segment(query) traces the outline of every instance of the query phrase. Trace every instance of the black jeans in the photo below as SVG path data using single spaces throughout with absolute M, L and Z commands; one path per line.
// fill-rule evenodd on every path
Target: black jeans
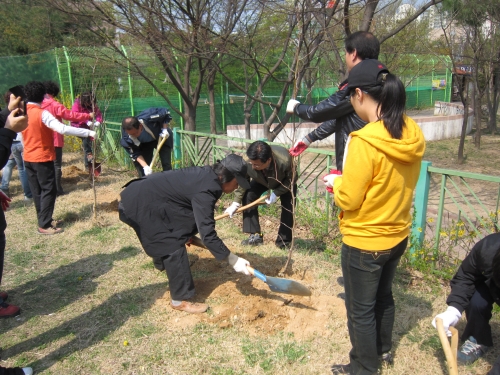
M 171 299 L 181 301 L 189 299 L 193 297 L 195 293 L 195 288 L 192 276 L 187 252 L 185 246 L 182 247 L 171 253 L 165 256 L 153 258 L 155 264 L 162 262 L 168 278 L 171 297 Z M 132 220 L 127 216 L 122 204 L 120 202 L 118 207 L 120 220 L 133 228 L 141 243 L 142 244 L 141 232 L 139 224 Z M 149 252 L 145 248 L 146 253 Z
M 391 249 L 380 251 L 368 251 L 349 246 L 344 243 L 342 247 L 341 261 L 346 298 L 345 302 L 347 313 L 349 334 L 352 346 L 350 355 L 351 375 L 371 375 L 377 373 L 379 362 L 378 356 L 391 350 L 392 346 L 392 333 L 394 321 L 395 309 L 392 291 L 392 283 L 398 263 L 407 246 L 407 238 Z
M 154 142 L 141 143 L 139 147 L 141 154 L 148 165 L 150 165 L 154 154 L 154 151 L 158 144 L 155 140 Z M 161 162 L 163 171 L 167 171 L 172 169 L 171 162 L 171 157 L 172 149 L 164 144 L 160 150 L 159 154 L 159 158 Z M 140 177 L 144 177 L 144 171 L 142 166 L 138 162 L 134 162 L 134 165 Z
M 25 167 L 37 214 L 39 228 L 50 228 L 57 194 L 55 175 L 54 161 L 37 163 L 35 162 L 25 162 Z
M 90 161 L 88 157 L 89 154 L 93 154 L 92 145 L 92 141 L 90 137 L 85 137 L 87 138 L 81 138 L 82 142 L 82 146 L 84 151 L 84 161 L 85 169 L 88 169 L 89 167 Z
M 476 290 L 471 299 L 468 308 L 464 311 L 466 312 L 467 324 L 461 338 L 463 342 L 471 336 L 475 338 L 478 344 L 484 345 L 489 347 L 493 346 L 493 343 L 491 329 L 489 322 L 492 316 L 493 305 L 494 301 L 488 288 L 485 283 L 476 284 Z
M 2 279 L 4 262 L 4 258 L 6 242 L 5 230 L 7 225 L 6 223 L 5 216 L 3 210 L 0 209 L 0 286 Z M 3 300 L 0 296 L 0 304 L 3 303 Z
M 276 241 L 291 242 L 292 240 L 292 230 L 294 222 L 294 216 L 292 210 L 292 193 L 290 191 L 280 196 L 279 196 L 282 208 L 281 213 L 280 224 Z M 243 233 L 260 233 L 261 231 L 259 220 L 258 206 L 256 206 L 243 212 Z M 268 188 L 254 181 L 250 182 L 251 187 L 245 193 L 241 204 L 246 205 L 251 203 L 258 199 Z M 293 188 L 295 196 L 297 191 L 297 187 L 295 184 Z
M 63 148 L 61 147 L 55 147 L 55 150 L 56 158 L 54 162 L 55 172 L 55 177 L 57 192 L 57 194 L 61 194 L 63 193 L 63 189 L 61 184 L 62 176 L 62 160 Z

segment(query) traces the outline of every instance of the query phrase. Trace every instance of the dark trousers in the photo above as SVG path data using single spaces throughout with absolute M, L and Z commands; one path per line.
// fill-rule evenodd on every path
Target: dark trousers
M 155 149 L 159 144 L 155 141 L 153 142 L 141 143 L 139 147 L 141 154 L 148 165 L 150 165 L 152 161 Z M 159 155 L 160 160 L 162 165 L 162 170 L 167 171 L 172 169 L 171 162 L 171 155 L 172 149 L 166 146 L 166 141 L 160 150 Z M 143 168 L 138 162 L 134 162 L 134 165 L 140 177 L 144 177 L 144 173 Z
M 55 172 L 55 178 L 56 184 L 57 194 L 61 194 L 63 193 L 63 189 L 61 184 L 62 178 L 62 160 L 63 148 L 61 147 L 55 147 L 56 158 L 54 162 Z
M 162 262 L 169 281 L 169 287 L 172 300 L 183 301 L 191 298 L 194 296 L 195 292 L 194 282 L 192 276 L 187 252 L 185 246 L 182 247 L 171 253 L 165 256 L 153 258 L 155 263 Z M 120 201 L 118 209 L 120 220 L 133 228 L 141 243 L 142 244 L 140 225 L 128 217 L 125 212 L 123 206 Z M 144 250 L 148 253 L 147 249 Z
M 89 154 L 93 154 L 92 145 L 92 141 L 90 137 L 85 137 L 87 138 L 81 138 L 82 142 L 82 146 L 84 151 L 84 161 L 85 169 L 88 169 L 91 161 L 90 161 L 88 156 Z
M 464 311 L 466 312 L 467 324 L 461 338 L 463 342 L 471 336 L 475 338 L 478 344 L 484 345 L 489 347 L 493 346 L 493 343 L 491 329 L 489 322 L 492 316 L 493 305 L 494 301 L 488 288 L 485 283 L 476 284 L 476 290 L 471 299 L 468 308 Z
M 292 230 L 294 222 L 294 217 L 292 207 L 292 194 L 290 191 L 280 196 L 281 208 L 282 206 L 280 224 L 276 241 L 291 242 L 292 240 Z M 243 233 L 260 233 L 261 229 L 259 221 L 258 205 L 243 212 Z M 251 203 L 258 199 L 262 194 L 268 190 L 265 186 L 253 181 L 250 182 L 251 187 L 245 193 L 241 204 L 246 205 Z M 295 184 L 292 193 L 296 196 L 297 188 Z
M 0 284 L 1 284 L 3 272 L 4 260 L 5 249 L 6 243 L 5 230 L 7 225 L 6 222 L 5 216 L 3 210 L 0 209 Z M 0 304 L 3 303 L 3 300 L 0 296 Z
M 349 335 L 352 346 L 350 354 L 350 371 L 352 375 L 371 375 L 377 373 L 379 362 L 378 356 L 391 350 L 392 346 L 392 334 L 395 312 L 395 307 L 392 292 L 392 284 L 398 263 L 407 246 L 407 238 L 392 249 L 377 252 L 363 250 L 343 244 L 342 246 L 341 263 L 344 280 L 345 294 L 345 302 L 347 313 Z
M 25 162 L 25 167 L 30 187 L 32 193 L 37 214 L 39 228 L 49 228 L 51 224 L 57 192 L 55 177 L 54 161 L 40 163 L 32 162 Z

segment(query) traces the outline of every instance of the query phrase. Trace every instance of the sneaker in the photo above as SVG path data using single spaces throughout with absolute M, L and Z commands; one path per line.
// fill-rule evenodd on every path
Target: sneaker
M 346 365 L 339 364 L 335 364 L 337 365 L 332 365 L 331 370 L 333 374 L 334 375 L 346 374 L 350 374 L 350 364 L 344 364 Z
M 26 368 L 22 368 L 22 370 L 24 373 L 24 375 L 32 375 L 33 373 L 33 371 L 31 367 L 24 367 Z
M 6 301 L 8 298 L 8 293 L 6 292 L 0 292 L 0 298 L 4 301 Z
M 203 313 L 207 310 L 209 306 L 207 304 L 201 303 L 193 303 L 186 301 L 182 301 L 181 304 L 176 306 L 171 303 L 170 304 L 171 308 L 175 310 L 184 311 L 184 312 L 196 314 L 197 313 Z
M 466 365 L 471 364 L 484 355 L 489 349 L 489 347 L 483 345 L 477 344 L 476 339 L 471 335 L 468 340 L 466 340 L 459 350 L 457 354 L 457 361 L 461 363 Z
M 50 228 L 38 228 L 38 234 L 47 235 L 52 235 L 56 234 L 61 233 L 64 231 L 62 228 L 52 227 L 48 227 Z
M 7 318 L 16 316 L 20 314 L 20 309 L 19 307 L 14 305 L 10 305 L 4 302 L 0 305 L 0 318 Z
M 393 356 L 391 352 L 389 351 L 390 352 L 383 353 L 379 358 L 382 365 L 391 366 L 394 364 Z
M 25 194 L 24 199 L 24 201 L 28 203 L 33 202 L 33 198 L 31 197 L 27 197 Z
M 263 244 L 263 237 L 262 233 L 256 233 L 254 234 L 250 234 L 249 238 L 241 242 L 242 245 L 257 246 Z

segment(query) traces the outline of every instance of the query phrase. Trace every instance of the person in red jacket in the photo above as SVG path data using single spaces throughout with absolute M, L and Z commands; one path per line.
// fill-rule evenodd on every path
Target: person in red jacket
M 86 122 L 92 120 L 94 117 L 94 112 L 89 113 L 83 112 L 76 112 L 68 109 L 62 104 L 55 99 L 58 95 L 60 91 L 59 85 L 52 81 L 46 81 L 44 84 L 46 92 L 41 108 L 49 111 L 60 123 L 63 120 L 79 122 Z M 64 136 L 54 131 L 54 143 L 56 158 L 54 162 L 55 168 L 55 177 L 57 189 L 57 197 L 65 194 L 61 185 L 62 171 L 62 157 L 64 142 Z
M 61 223 L 52 218 L 57 192 L 55 181 L 55 172 L 54 168 L 55 152 L 53 137 L 54 132 L 82 137 L 95 136 L 95 132 L 88 129 L 78 129 L 61 123 L 48 111 L 41 108 L 45 93 L 45 88 L 42 82 L 32 81 L 26 84 L 24 88 L 27 102 L 27 110 L 29 126 L 23 131 L 25 167 L 34 201 L 38 219 L 38 234 L 52 235 L 63 232 L 63 229 L 58 227 Z

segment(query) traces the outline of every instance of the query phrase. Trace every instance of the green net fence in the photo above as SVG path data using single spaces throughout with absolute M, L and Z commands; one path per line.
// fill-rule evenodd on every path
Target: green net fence
M 86 48 L 59 48 L 42 53 L 24 56 L 8 57 L 0 57 L 0 89 L 3 93 L 10 87 L 33 80 L 54 80 L 60 84 L 61 93 L 58 99 L 69 108 L 80 94 L 87 91 L 95 92 L 98 100 L 98 104 L 106 119 L 105 152 L 110 156 L 114 156 L 122 162 L 125 157 L 119 150 L 119 125 L 124 117 L 137 114 L 148 107 L 169 107 L 173 118 L 172 127 L 183 127 L 182 119 L 172 108 L 182 110 L 179 93 L 166 76 L 154 55 L 143 50 L 121 47 L 121 54 L 110 49 L 85 47 Z M 397 61 L 391 61 L 390 56 L 381 55 L 380 59 L 388 64 L 392 71 L 400 77 L 407 88 L 407 109 L 432 107 L 435 101 L 449 101 L 451 93 L 451 76 L 449 59 L 429 56 L 399 55 Z M 240 91 L 218 74 L 215 83 L 215 104 L 217 133 L 224 133 L 228 125 L 244 124 L 244 108 L 245 98 Z M 296 97 L 302 102 L 314 104 L 326 98 L 336 91 L 336 86 L 342 80 L 331 71 L 335 70 L 322 67 L 313 72 L 314 79 L 305 80 Z M 207 92 L 203 92 L 197 108 L 196 128 L 197 132 L 210 132 L 210 110 Z M 262 94 L 266 101 L 277 103 L 282 89 L 282 83 L 277 80 L 266 85 Z M 251 112 L 251 123 L 263 123 L 270 115 L 273 109 L 270 105 L 255 105 Z M 166 95 L 168 102 L 153 89 L 152 84 L 156 85 Z M 147 79 L 136 73 L 136 66 L 145 71 Z M 285 113 L 285 108 L 281 108 L 280 119 Z M 287 73 L 283 70 L 281 78 L 285 78 Z M 254 89 L 259 82 L 252 82 Z M 129 57 L 132 67 L 128 61 L 125 56 Z M 239 84 L 246 85 L 240 79 Z M 292 96 L 291 88 L 288 97 Z

